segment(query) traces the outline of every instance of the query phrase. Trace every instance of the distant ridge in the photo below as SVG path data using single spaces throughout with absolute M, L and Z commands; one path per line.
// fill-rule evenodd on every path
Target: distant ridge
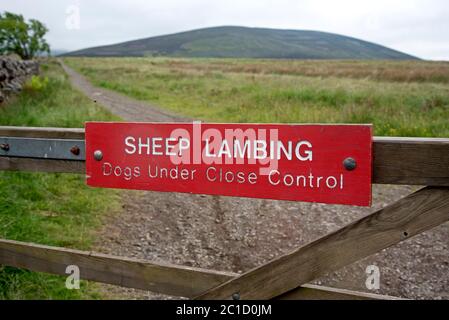
M 153 37 L 104 46 L 94 47 L 66 53 L 63 56 L 88 56 L 97 57 L 130 56 L 162 56 L 185 57 L 264 58 L 299 59 L 397 59 L 402 60 L 417 59 L 416 57 L 373 43 L 337 34 L 316 31 L 300 30 L 289 30 L 227 26 L 200 29 L 167 35 Z

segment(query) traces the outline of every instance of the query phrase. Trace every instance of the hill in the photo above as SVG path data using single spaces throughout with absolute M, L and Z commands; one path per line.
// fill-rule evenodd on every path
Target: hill
M 173 34 L 142 39 L 104 46 L 94 47 L 67 53 L 63 56 L 163 56 L 186 57 L 269 58 L 300 59 L 416 59 L 416 57 L 376 44 L 358 39 L 336 34 L 316 31 L 271 29 L 226 26 L 201 29 Z

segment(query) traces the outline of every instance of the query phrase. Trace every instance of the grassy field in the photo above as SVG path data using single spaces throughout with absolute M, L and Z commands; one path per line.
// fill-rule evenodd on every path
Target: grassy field
M 115 191 L 103 189 L 90 189 L 84 185 L 84 176 L 69 174 L 26 173 L 0 171 L 0 237 L 8 239 L 81 249 L 88 249 L 94 239 L 94 232 L 107 212 L 113 212 L 119 205 L 119 199 Z M 109 120 L 116 119 L 78 92 L 72 89 L 61 67 L 54 62 L 41 65 L 43 75 L 29 82 L 22 94 L 0 108 L 0 125 L 76 127 L 82 127 L 85 120 Z M 99 298 L 94 284 L 82 282 L 80 290 L 69 290 L 65 288 L 65 277 L 55 276 L 8 267 L 0 266 L 0 299 L 66 299 Z
M 404 136 L 449 137 L 449 62 L 401 61 L 336 61 L 220 59 L 125 58 L 65 58 L 66 63 L 84 74 L 96 85 L 118 91 L 132 97 L 150 102 L 178 113 L 206 121 L 227 122 L 332 123 L 374 123 L 375 135 Z

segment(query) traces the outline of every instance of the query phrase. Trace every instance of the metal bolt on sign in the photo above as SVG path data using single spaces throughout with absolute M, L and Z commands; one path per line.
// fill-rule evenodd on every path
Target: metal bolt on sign
M 101 150 L 98 150 L 94 151 L 94 159 L 98 161 L 102 160 L 103 158 L 103 154 Z
M 344 158 L 343 164 L 346 170 L 351 171 L 355 169 L 356 167 L 356 162 L 353 158 L 349 157 L 345 159 Z

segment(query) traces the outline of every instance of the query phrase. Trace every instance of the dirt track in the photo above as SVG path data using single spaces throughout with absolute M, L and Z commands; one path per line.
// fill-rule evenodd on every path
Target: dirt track
M 164 261 L 191 266 L 239 272 L 245 271 L 319 237 L 392 202 L 418 188 L 407 186 L 373 185 L 373 208 L 368 208 L 293 202 L 196 195 L 149 192 L 127 191 L 123 193 L 123 211 L 120 216 L 110 220 L 99 235 L 96 251 L 157 261 Z M 379 265 L 381 273 L 380 289 L 373 292 L 409 298 L 420 298 L 449 299 L 449 224 L 447 223 L 432 230 L 419 235 L 320 279 L 314 283 L 369 292 L 365 286 L 365 268 L 371 264 Z M 156 106 L 134 100 L 111 91 L 94 87 L 85 78 L 63 65 L 75 87 L 125 120 L 132 121 L 190 121 L 188 119 L 159 110 Z M 115 298 L 170 298 L 164 296 L 142 291 L 117 287 L 108 285 L 103 287 Z

